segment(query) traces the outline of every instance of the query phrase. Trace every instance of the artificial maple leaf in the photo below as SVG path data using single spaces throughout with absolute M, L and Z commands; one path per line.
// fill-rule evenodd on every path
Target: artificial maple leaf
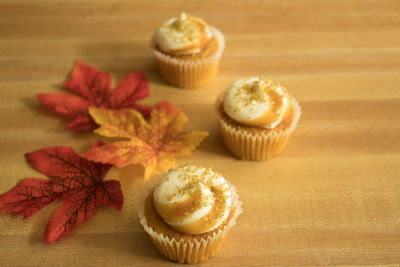
M 59 146 L 61 147 L 47 148 L 26 154 L 26 158 L 34 168 L 47 175 L 51 179 L 27 178 L 23 180 L 9 192 L 0 195 L 0 213 L 6 213 L 11 212 L 18 213 L 22 213 L 24 219 L 32 215 L 52 202 L 63 199 L 64 201 L 53 214 L 46 226 L 45 233 L 45 242 L 47 243 L 56 241 L 72 232 L 75 227 L 85 220 L 90 218 L 97 206 L 102 205 L 110 206 L 118 210 L 122 209 L 123 197 L 119 182 L 113 180 L 103 181 L 104 177 L 112 165 L 92 162 L 82 158 L 72 150 L 72 148 Z M 100 145 L 100 143 L 96 143 L 93 147 Z
M 98 127 L 88 113 L 88 107 L 96 107 L 110 109 L 117 109 L 132 108 L 137 110 L 146 116 L 150 113 L 152 107 L 138 104 L 135 102 L 150 95 L 147 81 L 142 72 L 133 72 L 125 76 L 115 89 L 111 91 L 111 81 L 110 74 L 101 72 L 94 68 L 80 61 L 77 61 L 72 72 L 72 76 L 71 80 L 64 82 L 69 90 L 80 96 L 59 93 L 49 94 L 38 94 L 37 97 L 43 104 L 55 110 L 57 112 L 76 119 L 66 127 L 75 130 L 91 130 Z
M 121 167 L 131 164 L 141 164 L 145 169 L 145 178 L 146 180 L 153 175 L 177 166 L 175 159 L 176 156 L 190 155 L 193 150 L 208 136 L 208 132 L 198 131 L 181 131 L 188 120 L 185 114 L 179 110 L 169 102 L 164 101 L 157 104 L 153 109 L 150 115 L 150 120 L 148 123 L 140 113 L 132 109 L 116 110 L 106 110 L 95 108 L 90 108 L 89 113 L 100 126 L 95 132 L 101 135 L 109 137 L 119 137 L 131 139 L 128 141 L 120 141 L 91 148 L 82 155 L 90 160 L 105 163 L 109 163 Z

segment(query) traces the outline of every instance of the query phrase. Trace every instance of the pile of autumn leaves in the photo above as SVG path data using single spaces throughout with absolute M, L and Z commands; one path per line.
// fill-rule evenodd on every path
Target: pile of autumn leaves
M 112 165 L 122 167 L 131 164 L 139 164 L 143 166 L 145 180 L 176 165 L 175 157 L 188 155 L 208 136 L 207 132 L 182 130 L 188 120 L 185 114 L 168 101 L 163 101 L 152 107 L 135 102 L 150 95 L 147 80 L 141 72 L 133 72 L 124 77 L 115 89 L 111 90 L 111 74 L 101 72 L 94 68 L 78 61 L 73 69 L 71 79 L 65 82 L 66 87 L 75 95 L 62 93 L 37 95 L 40 102 L 57 112 L 75 119 L 66 127 L 78 131 L 92 131 L 106 137 L 120 138 L 124 140 L 105 144 L 97 142 L 80 157 L 72 148 L 62 146 L 47 148 L 26 154 L 27 161 L 36 169 L 49 177 L 49 179 L 33 178 L 26 178 L 7 193 L 0 195 L 0 213 L 22 213 L 25 219 L 54 201 L 64 200 L 47 223 L 45 231 L 45 243 L 53 242 L 71 233 L 74 228 L 92 215 L 97 206 L 102 205 L 110 206 L 118 210 L 122 209 L 123 197 L 119 181 L 112 180 L 102 181 Z

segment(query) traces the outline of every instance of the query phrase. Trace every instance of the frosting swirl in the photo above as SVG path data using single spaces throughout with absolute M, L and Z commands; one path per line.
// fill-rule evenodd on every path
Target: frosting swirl
M 246 79 L 239 79 L 229 86 L 225 93 L 223 103 L 223 108 L 226 114 L 234 120 L 245 125 L 256 126 L 270 129 L 274 128 L 279 124 L 290 109 L 291 98 L 284 87 L 275 82 L 257 77 L 253 77 Z
M 188 16 L 184 13 L 181 14 L 178 18 L 173 18 L 166 21 L 157 29 L 154 38 L 154 42 L 160 50 L 168 54 L 175 55 L 187 55 L 197 53 L 212 39 L 212 33 L 207 23 L 199 18 Z
M 224 177 L 208 168 L 193 166 L 185 166 L 170 171 L 164 176 L 156 187 L 153 193 L 153 199 L 156 210 L 166 223 L 176 230 L 182 232 L 192 234 L 201 234 L 213 230 L 222 224 L 227 218 L 230 212 L 232 201 L 231 192 L 229 186 Z

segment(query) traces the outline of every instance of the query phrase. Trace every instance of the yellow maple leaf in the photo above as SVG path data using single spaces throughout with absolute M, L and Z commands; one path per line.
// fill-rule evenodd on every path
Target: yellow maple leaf
M 145 178 L 146 180 L 156 174 L 177 166 L 175 157 L 189 155 L 210 133 L 202 131 L 182 131 L 188 120 L 187 116 L 168 101 L 162 101 L 153 108 L 151 113 L 149 123 L 144 119 L 141 113 L 133 109 L 111 110 L 91 107 L 89 110 L 91 116 L 100 127 L 94 132 L 107 137 L 115 137 L 128 138 L 129 140 L 123 141 L 119 141 L 92 148 L 84 153 L 83 157 L 93 161 L 112 164 L 121 167 L 131 164 L 141 164 L 145 169 Z

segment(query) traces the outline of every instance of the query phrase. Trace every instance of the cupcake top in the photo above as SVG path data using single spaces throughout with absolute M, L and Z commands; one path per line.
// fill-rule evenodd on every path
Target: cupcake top
M 154 190 L 153 195 L 153 199 L 155 207 L 158 213 L 168 225 L 180 232 L 191 234 L 199 234 L 214 230 L 226 220 L 230 212 L 232 204 L 232 197 L 228 182 L 221 175 L 208 168 L 187 165 L 183 167 L 171 170 L 164 176 Z
M 276 127 L 284 118 L 290 109 L 291 102 L 291 98 L 286 89 L 277 83 L 270 80 L 266 80 L 258 77 L 253 77 L 245 79 L 240 79 L 236 81 L 228 87 L 224 95 L 223 106 L 224 111 L 229 117 L 238 122 L 245 125 L 256 126 L 271 129 Z
M 200 52 L 205 45 L 212 39 L 212 33 L 207 23 L 201 19 L 196 17 L 186 15 L 185 13 L 183 13 L 177 18 L 172 18 L 166 21 L 157 29 L 154 37 L 154 41 L 158 48 L 163 52 L 172 55 L 180 56 L 181 55 L 188 55 Z

